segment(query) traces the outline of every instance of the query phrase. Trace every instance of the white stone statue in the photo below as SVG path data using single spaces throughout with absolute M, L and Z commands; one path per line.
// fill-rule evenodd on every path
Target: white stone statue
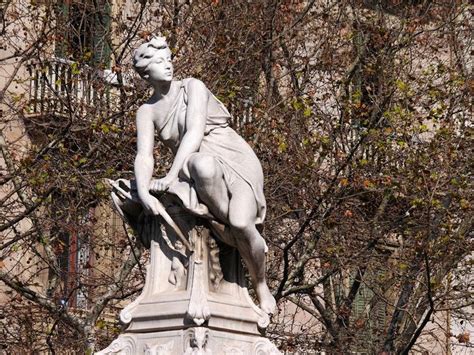
M 134 66 L 139 75 L 152 85 L 154 92 L 150 99 L 138 109 L 136 118 L 138 150 L 135 161 L 136 188 L 140 202 L 148 215 L 158 215 L 163 211 L 159 202 L 153 195 L 166 191 L 179 197 L 184 208 L 193 214 L 217 221 L 222 233 L 229 235 L 226 241 L 237 248 L 248 268 L 260 303 L 260 309 L 269 314 L 274 312 L 275 301 L 266 283 L 265 274 L 265 261 L 266 245 L 256 226 L 262 223 L 266 213 L 266 204 L 263 192 L 263 172 L 258 159 L 251 148 L 229 125 L 230 114 L 223 104 L 216 98 L 199 79 L 189 78 L 178 81 L 173 79 L 172 54 L 164 37 L 155 37 L 143 44 L 135 51 L 133 59 Z M 155 132 L 162 143 L 174 152 L 174 161 L 167 175 L 160 179 L 153 179 L 154 160 L 153 153 Z
M 138 149 L 135 161 L 135 180 L 108 180 L 112 187 L 112 198 L 118 211 L 136 232 L 143 244 L 150 249 L 150 262 L 147 266 L 146 280 L 142 293 L 121 311 L 120 318 L 128 327 L 111 345 L 97 354 L 182 354 L 209 354 L 237 353 L 255 355 L 281 354 L 272 343 L 260 334 L 267 327 L 275 306 L 275 301 L 266 283 L 265 274 L 266 244 L 256 227 L 263 222 L 266 206 L 263 191 L 263 173 L 260 163 L 250 147 L 229 125 L 230 114 L 221 102 L 213 96 L 202 82 L 193 78 L 173 82 L 172 56 L 164 38 L 154 38 L 137 48 L 134 54 L 134 65 L 137 72 L 155 88 L 153 95 L 137 112 Z M 155 130 L 158 137 L 174 154 L 174 161 L 167 175 L 160 179 L 153 179 Z M 260 304 L 260 308 L 254 304 L 248 293 L 240 255 L 248 267 Z

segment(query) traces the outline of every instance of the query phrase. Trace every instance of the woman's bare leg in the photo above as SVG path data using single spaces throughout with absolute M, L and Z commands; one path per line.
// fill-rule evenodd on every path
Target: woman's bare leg
M 276 303 L 266 283 L 265 253 L 266 245 L 264 240 L 254 225 L 257 214 L 257 206 L 253 192 L 250 186 L 244 182 L 237 182 L 232 185 L 232 195 L 229 205 L 229 223 L 237 244 L 237 247 L 249 270 L 260 304 L 260 308 L 265 312 L 269 314 L 273 313 Z
M 199 198 L 220 221 L 229 224 L 237 245 L 237 248 L 249 270 L 262 310 L 267 313 L 273 313 L 276 303 L 266 283 L 265 272 L 265 242 L 255 226 L 255 221 L 257 214 L 257 206 L 253 192 L 250 186 L 246 182 L 236 181 L 232 186 L 232 193 L 230 198 L 224 179 L 223 172 L 216 160 L 211 155 L 197 154 L 188 161 L 189 172 L 195 184 Z

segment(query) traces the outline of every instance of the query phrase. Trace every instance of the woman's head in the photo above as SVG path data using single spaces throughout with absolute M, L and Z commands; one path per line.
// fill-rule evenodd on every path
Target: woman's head
M 147 80 L 170 81 L 173 75 L 173 67 L 171 63 L 171 51 L 168 46 L 165 37 L 154 37 L 149 41 L 139 46 L 135 51 L 133 57 L 133 64 L 135 69 L 141 77 Z

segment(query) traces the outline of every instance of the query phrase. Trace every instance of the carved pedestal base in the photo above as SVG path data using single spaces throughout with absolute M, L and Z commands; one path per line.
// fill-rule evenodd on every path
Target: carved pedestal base
M 208 355 L 276 355 L 280 353 L 274 345 L 267 339 L 262 337 L 228 332 L 214 330 L 206 327 L 195 327 L 186 329 L 147 333 L 129 333 L 120 335 L 109 347 L 98 354 L 110 354 L 133 355 L 137 354 L 154 355 L 165 355 L 178 354 L 189 355 L 193 354 Z
M 155 233 L 151 238 L 151 261 L 147 268 L 146 282 L 142 294 L 122 311 L 120 317 L 123 322 L 129 325 L 125 333 L 121 335 L 108 347 L 96 354 L 146 354 L 150 355 L 173 354 L 280 354 L 276 347 L 260 334 L 260 330 L 268 327 L 269 317 L 253 303 L 246 288 L 243 270 L 238 252 L 215 237 L 208 227 L 196 218 L 171 205 L 166 207 L 169 213 L 187 237 L 193 249 L 192 253 L 184 249 L 183 245 L 173 231 L 167 228 L 163 235 L 156 226 L 149 227 Z M 158 219 L 149 223 L 160 223 Z

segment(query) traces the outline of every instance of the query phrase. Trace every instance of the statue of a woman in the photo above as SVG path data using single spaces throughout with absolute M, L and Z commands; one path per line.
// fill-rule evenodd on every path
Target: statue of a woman
M 139 75 L 152 85 L 154 92 L 150 99 L 139 108 L 136 119 L 138 140 L 138 149 L 135 161 L 135 173 L 138 195 L 145 211 L 150 214 L 159 215 L 158 202 L 151 193 L 167 191 L 178 196 L 186 209 L 197 215 L 206 216 L 212 215 L 216 220 L 230 227 L 236 245 L 248 268 L 259 299 L 261 309 L 267 313 L 272 313 L 276 303 L 266 283 L 265 276 L 265 257 L 266 243 L 255 226 L 262 223 L 265 215 L 266 205 L 263 193 L 263 174 L 261 166 L 251 147 L 229 126 L 230 114 L 224 106 L 207 88 L 199 79 L 189 78 L 178 81 L 173 80 L 173 66 L 171 60 L 171 52 L 164 38 L 155 38 L 140 46 L 135 52 L 133 60 L 135 68 Z M 153 152 L 155 131 L 163 144 L 171 149 L 174 154 L 174 161 L 167 175 L 160 179 L 152 179 L 154 164 Z

